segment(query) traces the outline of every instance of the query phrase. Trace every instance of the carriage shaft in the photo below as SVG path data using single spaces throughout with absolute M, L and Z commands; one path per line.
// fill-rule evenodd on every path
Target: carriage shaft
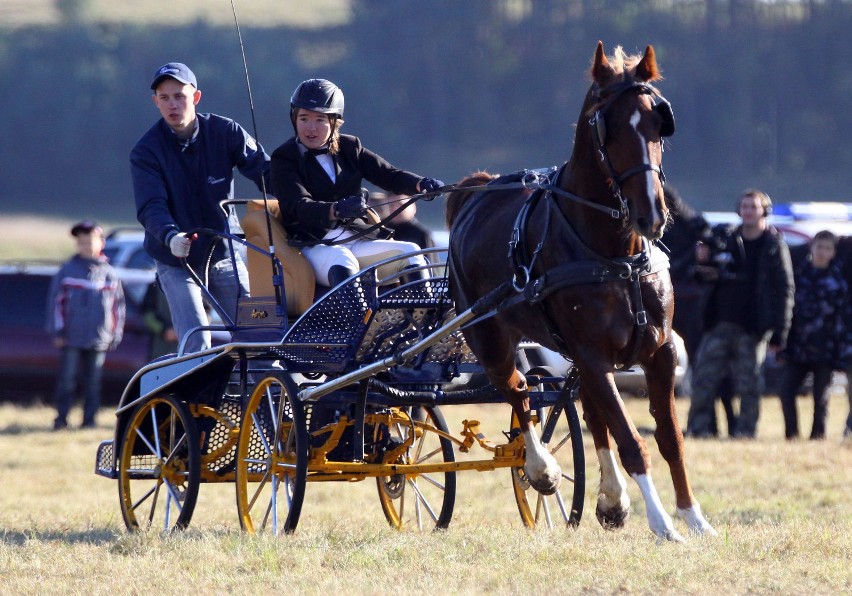
M 471 308 L 451 320 L 428 336 L 396 355 L 385 358 L 334 379 L 325 383 L 299 391 L 297 398 L 303 402 L 315 402 L 321 397 L 342 388 L 409 361 L 415 356 L 460 328 L 473 318 L 475 314 Z

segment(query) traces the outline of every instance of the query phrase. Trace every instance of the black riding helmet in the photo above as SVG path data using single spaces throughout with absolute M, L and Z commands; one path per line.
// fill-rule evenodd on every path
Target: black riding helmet
M 303 82 L 295 89 L 290 101 L 290 116 L 295 128 L 295 114 L 297 109 L 301 108 L 342 118 L 344 111 L 344 99 L 343 92 L 333 83 L 325 79 L 310 79 Z

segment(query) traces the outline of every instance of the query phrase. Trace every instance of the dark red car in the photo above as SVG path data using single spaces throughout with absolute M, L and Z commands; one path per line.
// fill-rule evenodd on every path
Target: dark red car
M 58 368 L 59 352 L 44 329 L 47 309 L 47 296 L 52 277 L 58 269 L 58 263 L 0 263 L 0 401 L 52 401 Z M 150 337 L 139 313 L 138 305 L 147 287 L 153 280 L 153 271 L 124 270 L 120 272 L 126 295 L 127 313 L 123 339 L 117 349 L 107 353 L 104 369 L 102 400 L 104 404 L 117 404 L 128 381 L 148 360 Z

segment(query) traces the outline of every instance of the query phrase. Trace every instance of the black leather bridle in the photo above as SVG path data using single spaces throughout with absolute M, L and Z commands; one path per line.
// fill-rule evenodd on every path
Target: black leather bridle
M 645 163 L 634 166 L 619 174 L 611 162 L 606 148 L 607 140 L 606 113 L 620 96 L 630 91 L 652 96 L 654 103 L 654 110 L 661 116 L 660 141 L 662 149 L 662 139 L 673 134 L 675 127 L 673 112 L 670 103 L 649 84 L 629 79 L 602 88 L 595 85 L 591 92 L 598 105 L 589 121 L 595 148 L 601 159 L 612 182 L 610 186 L 613 196 L 620 206 L 620 217 L 627 219 L 629 215 L 629 205 L 620 188 L 626 180 L 634 175 L 647 171 L 656 172 L 660 178 L 661 183 L 665 184 L 666 178 L 661 164 L 651 164 Z

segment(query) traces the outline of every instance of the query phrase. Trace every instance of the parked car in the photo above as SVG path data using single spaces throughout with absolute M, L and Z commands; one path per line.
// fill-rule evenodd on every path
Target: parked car
M 563 374 L 571 363 L 559 354 L 534 343 L 523 343 L 522 347 L 530 366 L 548 366 Z M 629 369 L 616 371 L 613 378 L 620 393 L 638 396 L 647 396 L 647 385 L 643 369 L 639 365 L 635 365 Z M 681 396 L 689 394 L 689 363 L 683 340 L 678 334 L 672 331 L 678 357 L 675 373 L 675 394 Z
M 52 277 L 58 271 L 59 263 L 28 262 L 0 263 L 0 401 L 52 401 L 59 358 L 59 350 L 53 346 L 52 340 L 45 330 L 48 292 Z M 126 296 L 127 312 L 123 339 L 116 350 L 107 353 L 103 374 L 103 403 L 117 403 L 128 381 L 147 361 L 149 350 L 149 335 L 139 312 L 139 303 L 147 287 L 153 280 L 153 272 L 140 270 L 125 270 L 120 273 Z
M 109 260 L 112 267 L 123 269 L 135 269 L 149 271 L 155 271 L 154 259 L 143 248 L 144 232 L 140 227 L 120 227 L 110 230 L 106 237 L 103 253 Z

